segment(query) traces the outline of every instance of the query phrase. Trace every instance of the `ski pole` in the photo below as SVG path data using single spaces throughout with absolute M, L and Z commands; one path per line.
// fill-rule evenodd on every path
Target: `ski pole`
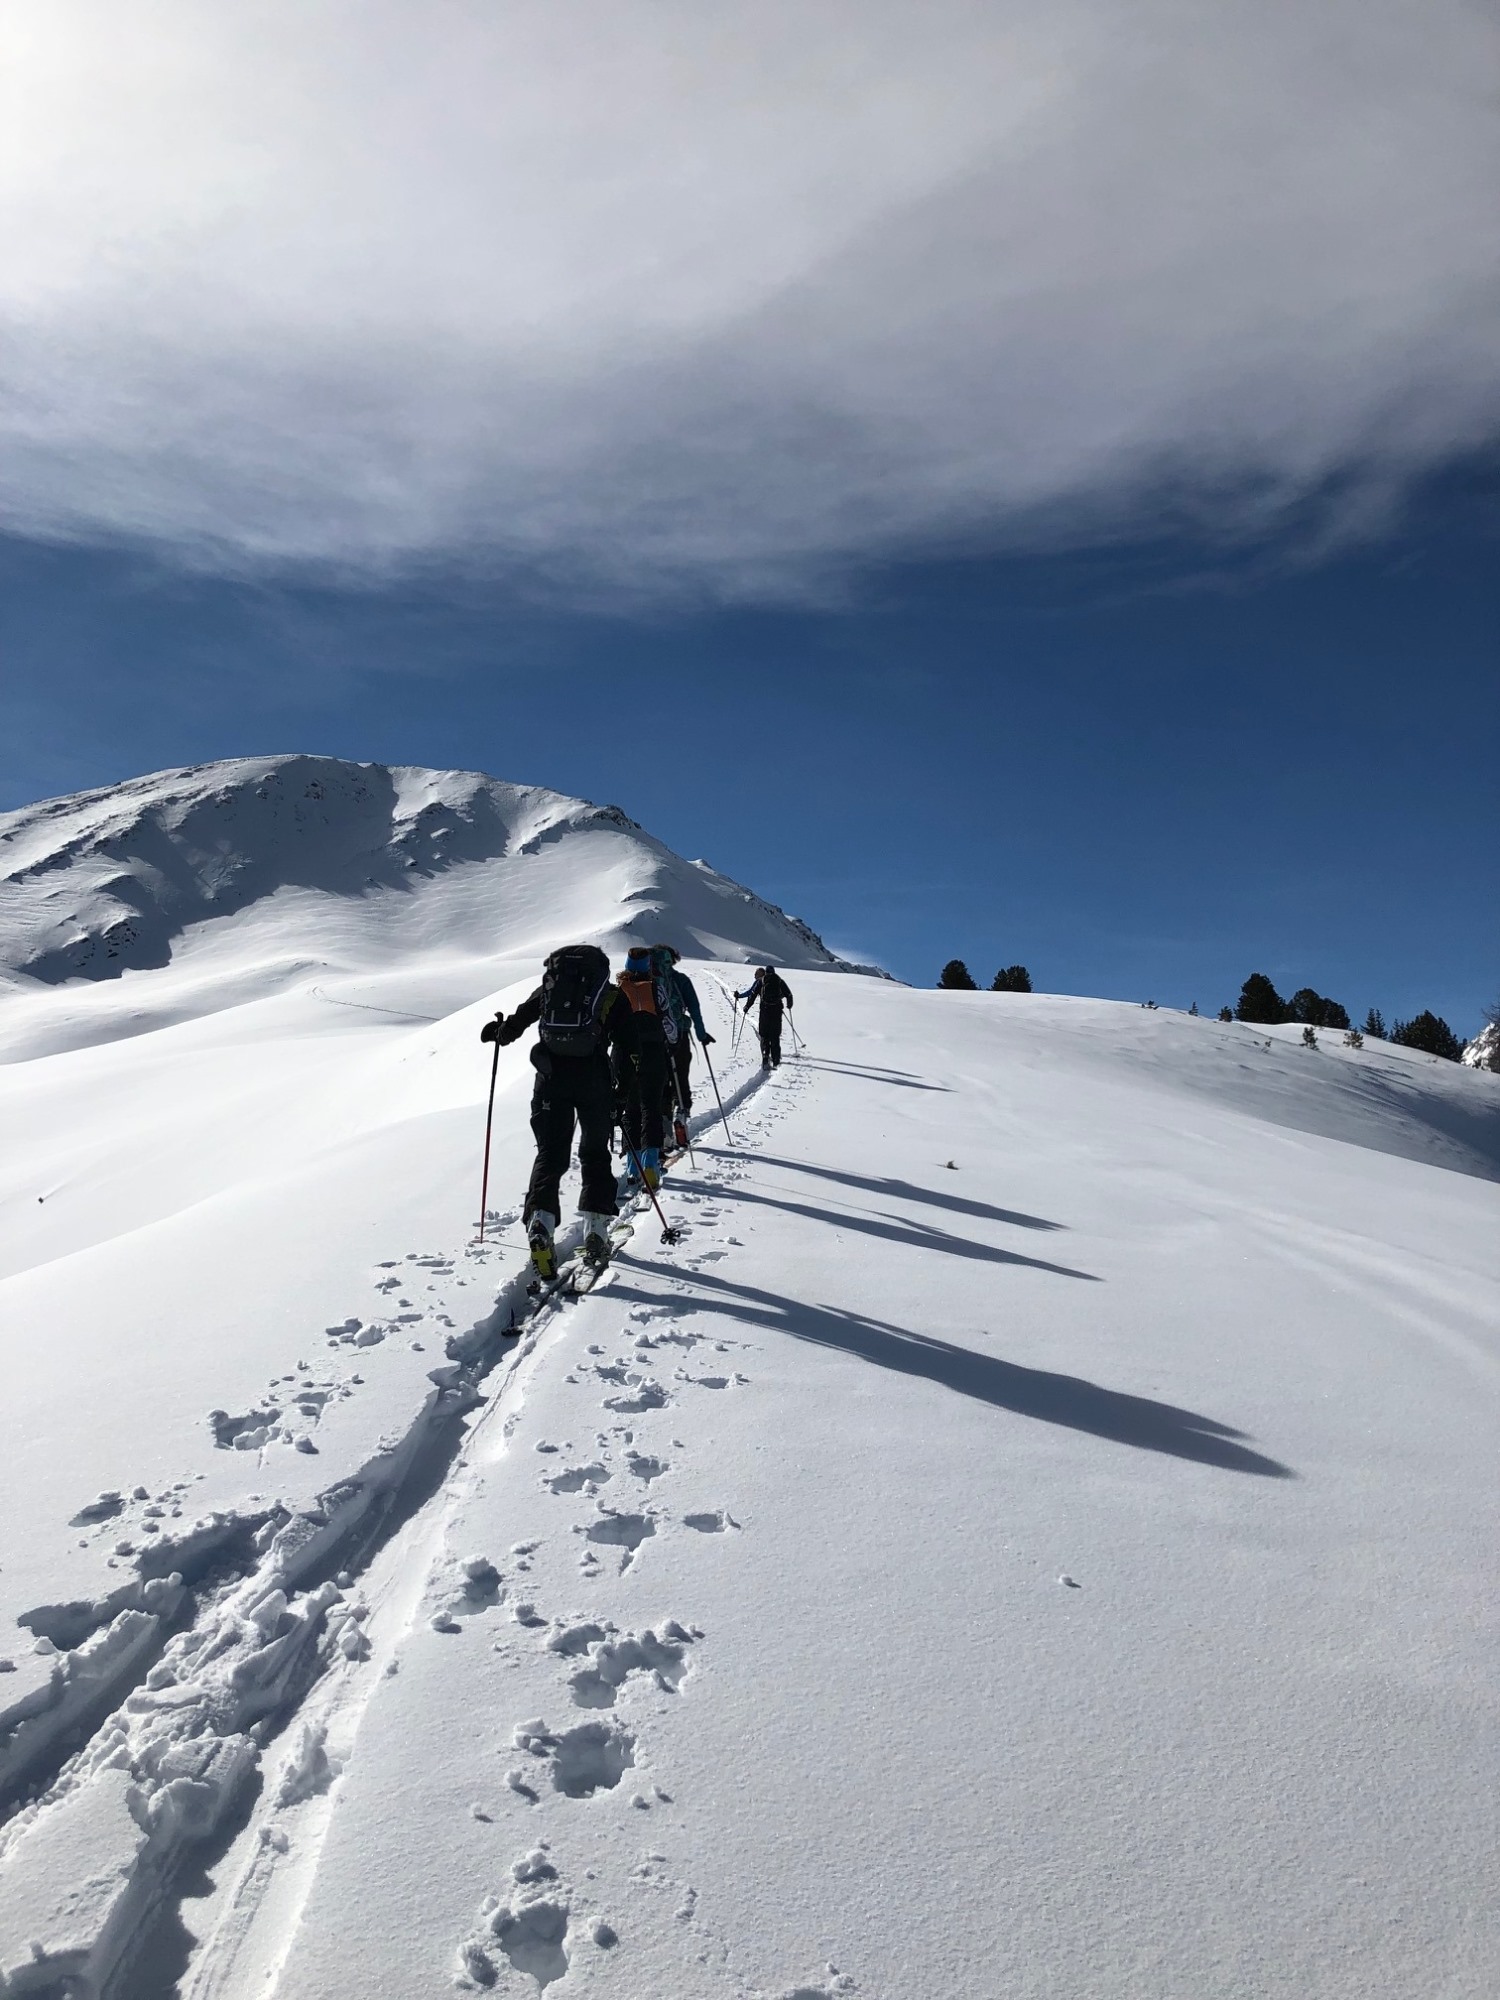
M 703 1044 L 703 1050 L 705 1059 L 728 1142 L 732 1146 L 734 1142 L 727 1121 L 718 1084 L 707 1045 Z
M 481 1206 L 478 1241 L 483 1244 L 487 1215 L 487 1193 L 490 1163 L 493 1110 L 496 1087 L 500 1046 L 498 1038 L 495 1043 L 488 1097 L 483 1158 Z
M 790 1010 L 788 1010 L 787 1020 L 795 1045 L 794 1053 L 800 1056 L 804 1052 L 805 1045 L 799 1033 L 796 1029 L 794 1019 Z
M 646 1177 L 643 1165 L 635 1148 L 627 1139 L 625 1143 L 627 1152 L 635 1167 L 636 1173 L 649 1196 L 658 1218 L 662 1225 L 662 1241 L 674 1244 L 678 1239 L 678 1233 L 667 1222 L 656 1194 Z

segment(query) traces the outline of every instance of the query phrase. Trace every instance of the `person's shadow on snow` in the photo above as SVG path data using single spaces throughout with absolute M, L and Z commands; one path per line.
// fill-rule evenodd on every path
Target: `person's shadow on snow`
M 1030 1268 L 1091 1283 L 1103 1282 L 1095 1274 L 971 1239 L 917 1218 L 903 1219 L 888 1212 L 878 1216 L 850 1207 L 833 1209 L 723 1183 L 713 1185 L 713 1198 L 771 1208 L 822 1224 L 864 1233 L 916 1250 L 931 1251 L 977 1261 Z M 1060 1227 L 1012 1212 L 994 1211 L 997 1216 L 1026 1228 Z
M 695 1270 L 687 1282 L 711 1294 L 714 1308 L 728 1317 L 849 1353 L 875 1365 L 929 1381 L 1013 1413 L 1129 1446 L 1237 1472 L 1278 1479 L 1295 1478 L 1291 1469 L 1247 1446 L 1242 1433 L 1199 1413 L 1150 1398 L 1110 1389 L 1078 1377 L 1028 1368 L 928 1335 L 842 1309 L 805 1303 Z M 626 1301 L 660 1305 L 660 1291 L 632 1290 L 621 1269 L 611 1295 Z M 683 1280 L 687 1275 L 678 1267 L 632 1258 L 641 1268 Z
M 928 1188 L 901 1178 L 868 1176 L 758 1151 L 756 1157 L 761 1166 L 797 1172 L 891 1200 L 931 1205 L 964 1216 L 1042 1232 L 1065 1230 L 1068 1225 L 1017 1210 L 1004 1208 L 944 1189 Z M 728 1157 L 722 1149 L 699 1148 L 717 1159 Z M 732 1193 L 733 1189 L 719 1188 L 715 1193 Z

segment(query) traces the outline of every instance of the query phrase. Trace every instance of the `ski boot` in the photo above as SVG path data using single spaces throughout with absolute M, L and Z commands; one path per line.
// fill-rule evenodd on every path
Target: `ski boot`
M 641 1148 L 639 1157 L 645 1184 L 653 1193 L 661 1186 L 662 1170 L 659 1149 L 652 1147 Z
M 605 1213 L 584 1211 L 585 1232 L 580 1253 L 583 1264 L 589 1270 L 596 1273 L 602 1271 L 610 1261 L 611 1249 L 609 1230 L 613 1217 Z
M 549 1283 L 556 1277 L 557 1263 L 554 1239 L 557 1219 L 544 1211 L 538 1211 L 532 1216 L 528 1230 L 528 1241 L 532 1265 L 537 1279 L 542 1283 Z

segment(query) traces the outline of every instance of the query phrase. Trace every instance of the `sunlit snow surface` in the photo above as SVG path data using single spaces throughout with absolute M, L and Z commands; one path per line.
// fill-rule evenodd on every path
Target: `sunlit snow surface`
M 125 792 L 92 806 L 95 848 L 14 903 L 0 956 L 34 966 L 0 1002 L 0 1329 L 7 1387 L 0 1472 L 0 1776 L 14 1812 L 0 1839 L 0 1991 L 237 1999 L 484 1991 L 607 1996 L 1154 1996 L 1490 1996 L 1500 1985 L 1494 1894 L 1500 1077 L 1394 1049 L 1050 996 L 925 994 L 841 973 L 776 911 L 578 802 L 499 786 L 516 807 L 499 851 L 405 870 L 413 884 L 333 880 L 278 883 L 260 831 L 235 847 L 247 899 L 218 917 L 132 848 L 170 963 L 63 983 L 36 956 L 110 927 L 96 844 Z M 529 1155 L 525 1046 L 501 1054 L 489 1248 L 473 1247 L 488 1059 L 477 1026 L 530 989 L 542 951 L 572 935 L 676 937 L 704 994 L 736 1145 L 706 1119 L 662 1196 L 681 1242 L 641 1215 L 605 1286 L 506 1341 L 522 1296 L 518 1211 Z M 787 966 L 807 1051 L 762 1083 L 722 992 L 762 955 Z M 395 773 L 394 793 L 476 813 L 476 779 Z M 187 775 L 210 796 L 295 762 Z M 359 855 L 401 853 L 399 815 L 375 816 Z M 76 932 L 45 916 L 44 890 L 72 886 Z

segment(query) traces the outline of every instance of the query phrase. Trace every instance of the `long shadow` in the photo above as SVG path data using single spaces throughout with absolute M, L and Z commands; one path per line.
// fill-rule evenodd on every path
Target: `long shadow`
M 1114 1391 L 1081 1378 L 1027 1368 L 847 1310 L 801 1302 L 696 1271 L 689 1282 L 713 1294 L 713 1307 L 727 1317 L 851 1354 L 892 1371 L 927 1380 L 1000 1409 L 1135 1448 L 1255 1476 L 1282 1479 L 1297 1477 L 1290 1468 L 1248 1447 L 1243 1434 L 1204 1415 L 1149 1398 Z M 659 1305 L 662 1294 L 625 1285 L 623 1266 L 611 1289 L 615 1298 Z M 680 1267 L 631 1256 L 632 1267 L 682 1281 L 685 1275 Z
M 891 1217 L 878 1219 L 849 1209 L 836 1211 L 750 1191 L 746 1187 L 715 1183 L 714 1199 L 743 1202 L 791 1213 L 823 1225 L 852 1229 L 915 1249 L 938 1252 L 977 1261 L 1025 1267 L 1088 1282 L 1103 1282 L 1098 1275 L 968 1239 L 919 1221 L 903 1222 Z
M 1068 1226 L 1051 1220 L 994 1206 L 974 1199 L 927 1188 L 896 1178 L 875 1178 L 758 1152 L 757 1159 L 767 1164 L 812 1175 L 887 1198 L 923 1202 L 956 1213 L 1039 1231 L 1061 1230 Z
M 951 1092 L 952 1087 L 921 1079 L 913 1074 L 884 1068 L 802 1056 L 796 1059 L 801 1067 L 821 1069 L 899 1086 L 937 1092 Z

